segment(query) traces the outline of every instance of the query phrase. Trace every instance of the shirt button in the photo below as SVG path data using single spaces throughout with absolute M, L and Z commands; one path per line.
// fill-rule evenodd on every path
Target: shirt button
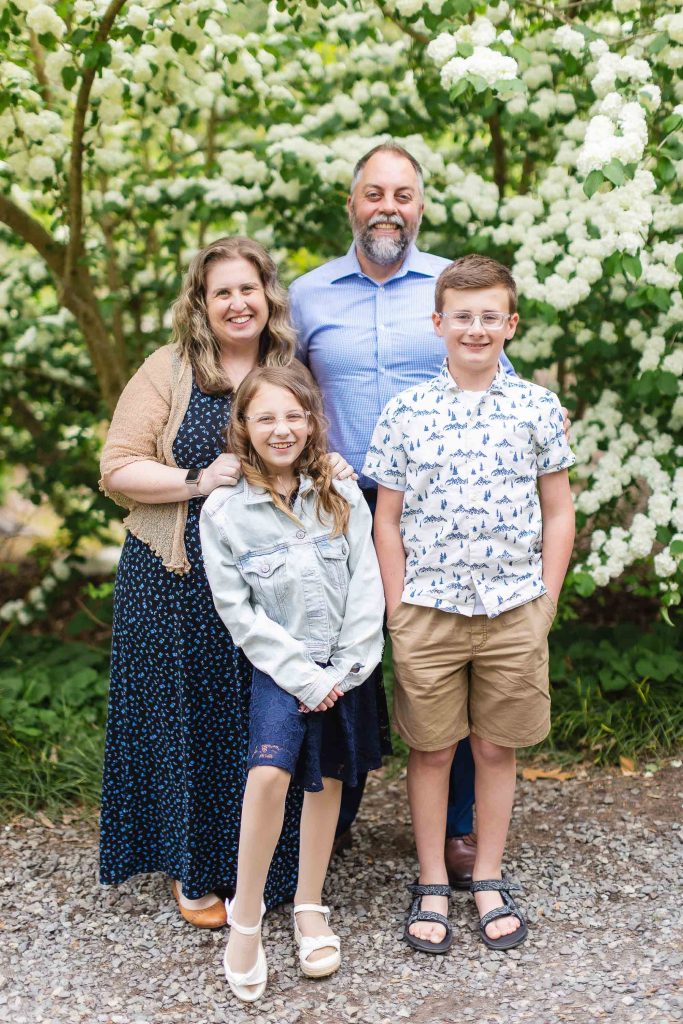
M 269 572 L 271 566 L 267 563 L 265 563 L 260 566 L 262 572 Z
M 306 535 L 304 531 L 300 530 L 296 533 L 297 540 L 298 539 L 304 539 Z

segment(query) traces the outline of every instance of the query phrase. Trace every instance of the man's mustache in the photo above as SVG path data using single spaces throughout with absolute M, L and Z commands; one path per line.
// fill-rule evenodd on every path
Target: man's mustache
M 402 228 L 405 228 L 405 220 L 398 214 L 387 215 L 375 214 L 367 221 L 367 227 L 372 227 L 379 223 L 390 223 Z

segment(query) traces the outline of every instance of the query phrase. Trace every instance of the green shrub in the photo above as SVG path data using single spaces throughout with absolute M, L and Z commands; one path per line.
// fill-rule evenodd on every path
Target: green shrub
M 51 636 L 40 637 L 15 633 L 0 649 L 0 758 L 4 766 L 0 778 L 0 810 L 4 813 L 50 809 L 72 802 L 97 803 L 99 795 L 108 677 L 108 650 L 77 642 L 62 642 Z

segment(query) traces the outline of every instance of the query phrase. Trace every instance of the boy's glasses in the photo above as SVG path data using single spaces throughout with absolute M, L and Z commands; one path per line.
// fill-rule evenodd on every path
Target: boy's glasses
M 467 311 L 455 311 L 450 313 L 442 312 L 438 313 L 439 316 L 450 320 L 453 326 L 459 329 L 470 329 L 478 319 L 481 328 L 490 330 L 500 329 L 511 316 L 509 313 L 491 312 L 486 312 L 480 315 L 474 315 Z
M 281 423 L 294 430 L 306 426 L 311 413 L 303 411 L 291 411 L 280 417 L 276 417 L 274 414 L 268 413 L 259 414 L 254 416 L 245 416 L 244 420 L 251 423 L 257 428 L 263 430 L 272 430 Z

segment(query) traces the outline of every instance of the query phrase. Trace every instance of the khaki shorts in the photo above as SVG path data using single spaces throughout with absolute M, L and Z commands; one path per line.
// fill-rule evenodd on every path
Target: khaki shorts
M 388 626 L 392 641 L 395 678 L 394 699 L 394 727 L 405 742 L 415 750 L 434 751 L 446 748 L 473 732 L 479 737 L 505 747 L 524 747 L 540 742 L 550 730 L 550 709 L 547 638 L 556 611 L 552 601 L 546 594 L 491 619 L 484 615 L 465 616 L 428 607 L 402 603 L 391 615 Z

